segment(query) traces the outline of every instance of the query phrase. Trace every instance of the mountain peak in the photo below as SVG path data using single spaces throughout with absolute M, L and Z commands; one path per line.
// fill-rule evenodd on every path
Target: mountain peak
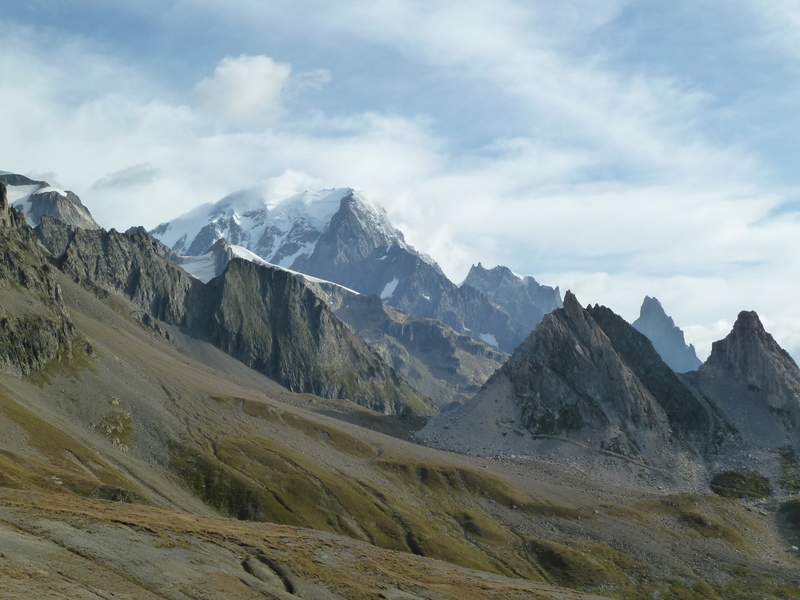
M 722 340 L 713 343 L 711 354 L 706 364 L 713 365 L 724 365 L 739 375 L 753 374 L 753 366 L 766 360 L 799 369 L 791 357 L 774 339 L 765 329 L 756 311 L 741 311 L 729 335 Z
M 649 338 L 658 353 L 671 369 L 677 372 L 686 372 L 696 370 L 702 364 L 696 354 L 694 347 L 686 344 L 683 332 L 666 313 L 658 299 L 654 297 L 646 296 L 641 306 L 639 318 L 632 323 L 633 327 Z
M 227 196 L 215 204 L 202 206 L 173 221 L 160 225 L 150 233 L 174 251 L 184 256 L 204 256 L 217 240 L 225 237 L 231 244 L 244 248 L 273 265 L 339 284 L 363 294 L 375 294 L 392 306 L 426 318 L 438 318 L 458 331 L 480 340 L 496 340 L 498 348 L 510 352 L 532 328 L 515 319 L 479 291 L 459 288 L 448 279 L 435 262 L 406 243 L 403 234 L 392 225 L 385 210 L 351 187 L 313 192 L 306 191 L 282 198 L 266 184 Z M 202 268 L 204 277 L 218 273 L 217 264 L 205 259 L 202 265 L 181 264 L 191 269 Z
M 430 422 L 420 435 L 442 446 L 470 453 L 489 447 L 495 452 L 531 455 L 567 464 L 579 460 L 591 470 L 618 481 L 635 481 L 639 477 L 652 477 L 658 469 L 667 480 L 689 476 L 691 469 L 683 470 L 674 465 L 688 464 L 713 447 L 720 428 L 719 418 L 660 359 L 646 338 L 608 308 L 597 306 L 584 309 L 571 291 L 565 292 L 563 308 L 551 312 L 471 401 L 452 413 L 445 413 Z M 643 464 L 648 465 L 640 475 L 632 474 Z
M 565 292 L 563 303 L 565 309 L 569 308 L 574 310 L 577 305 L 577 308 L 582 308 L 575 295 L 570 289 Z
M 7 193 L 7 202 L 25 215 L 26 220 L 31 227 L 35 227 L 40 224 L 42 216 L 52 216 L 71 226 L 86 229 L 96 229 L 100 228 L 88 210 L 81 202 L 79 197 L 71 191 L 66 191 L 55 188 L 46 182 L 33 180 L 22 175 L 2 172 L 0 176 L 0 182 L 5 183 L 8 188 Z
M 755 311 L 741 311 L 738 315 L 732 331 L 739 335 L 746 335 L 750 333 L 754 334 L 760 338 L 766 335 L 771 339 L 771 335 L 767 334 L 762 324 L 758 315 Z
M 786 416 L 795 427 L 800 426 L 800 369 L 791 357 L 764 328 L 757 313 L 753 311 L 743 311 L 739 314 L 731 332 L 722 340 L 713 343 L 711 354 L 701 370 L 705 372 L 725 372 L 748 386 L 751 391 L 763 393 L 767 403 L 773 411 Z
M 334 188 L 285 194 L 268 182 L 227 195 L 216 203 L 203 205 L 170 222 L 163 223 L 151 231 L 152 235 L 181 255 L 202 256 L 220 239 L 225 238 L 235 245 L 244 247 L 271 263 L 296 270 L 311 257 L 322 234 L 330 225 L 335 216 L 343 212 L 354 215 L 362 227 L 368 228 L 373 236 L 381 237 L 381 243 L 387 247 L 393 242 L 404 243 L 402 234 L 391 226 L 384 210 L 351 188 Z
M 672 318 L 667 315 L 658 299 L 654 297 L 645 296 L 644 300 L 640 309 L 640 319 L 659 319 L 668 320 L 669 323 L 674 326 L 674 322 Z

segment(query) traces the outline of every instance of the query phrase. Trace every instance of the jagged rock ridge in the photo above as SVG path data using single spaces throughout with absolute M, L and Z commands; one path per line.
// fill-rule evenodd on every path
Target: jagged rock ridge
M 480 263 L 472 266 L 462 285 L 467 285 L 481 291 L 494 302 L 503 308 L 514 318 L 532 329 L 540 322 L 544 315 L 562 306 L 562 302 L 559 289 L 539 284 L 533 277 L 517 275 L 505 266 L 497 266 L 491 269 L 486 269 Z
M 91 351 L 90 347 L 75 338 L 75 329 L 64 304 L 61 290 L 51 273 L 51 267 L 31 230 L 26 226 L 24 216 L 9 206 L 5 182 L 0 182 L 0 372 L 20 376 L 27 375 L 44 367 L 54 360 L 71 358 L 74 344 L 82 344 L 87 351 Z
M 604 306 L 582 308 L 573 294 L 566 292 L 563 308 L 551 312 L 501 369 L 493 375 L 478 395 L 459 410 L 434 418 L 422 433 L 423 437 L 442 446 L 479 454 L 510 453 L 545 456 L 558 462 L 576 462 L 613 480 L 629 481 L 631 468 L 637 476 L 662 481 L 689 476 L 705 456 L 713 453 L 729 429 L 719 412 L 667 367 L 645 337 Z
M 649 338 L 662 358 L 674 371 L 679 373 L 691 371 L 698 369 L 702 363 L 696 354 L 694 346 L 686 344 L 683 331 L 676 326 L 672 318 L 667 315 L 659 301 L 655 298 L 646 296 L 640 310 L 640 316 L 632 323 L 635 328 Z

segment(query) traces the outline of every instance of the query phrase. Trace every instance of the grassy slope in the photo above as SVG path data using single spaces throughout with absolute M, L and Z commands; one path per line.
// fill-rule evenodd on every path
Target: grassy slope
M 67 281 L 62 282 L 77 328 L 94 346 L 97 358 L 73 369 L 56 367 L 34 382 L 0 377 L 0 424 L 15 434 L 0 442 L 0 486 L 58 494 L 73 507 L 100 505 L 78 499 L 105 485 L 128 489 L 159 507 L 207 516 L 212 510 L 222 515 L 317 529 L 357 539 L 378 547 L 445 560 L 457 565 L 624 598 L 651 598 L 656 591 L 664 598 L 790 598 L 797 595 L 799 561 L 783 551 L 794 540 L 792 531 L 775 529 L 779 514 L 768 503 L 754 511 L 739 500 L 688 496 L 660 498 L 594 484 L 583 475 L 532 462 L 504 462 L 456 456 L 400 441 L 321 414 L 348 411 L 345 404 L 291 394 L 209 348 L 189 349 L 215 368 L 204 366 L 134 322 L 125 303 L 112 297 L 101 303 Z M 165 513 L 139 509 L 144 520 Z M 352 414 L 363 415 L 365 410 L 352 407 Z M 405 570 L 398 580 L 411 581 Z

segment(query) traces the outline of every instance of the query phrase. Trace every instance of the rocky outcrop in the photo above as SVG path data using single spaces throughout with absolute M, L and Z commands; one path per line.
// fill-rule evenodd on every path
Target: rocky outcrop
M 700 370 L 702 379 L 726 377 L 740 382 L 750 392 L 759 396 L 774 415 L 791 430 L 800 427 L 800 369 L 788 353 L 780 347 L 774 339 L 764 328 L 757 314 L 751 311 L 740 312 L 731 332 L 726 338 L 713 344 L 710 356 Z M 736 410 L 738 404 L 732 396 L 718 398 L 721 405 L 731 411 Z
M 466 285 L 478 290 L 509 313 L 514 319 L 532 329 L 541 321 L 544 315 L 562 306 L 562 302 L 559 289 L 541 285 L 533 277 L 517 275 L 505 266 L 498 266 L 488 270 L 479 263 L 472 266 L 462 286 Z
M 5 183 L 0 183 L 0 372 L 21 376 L 40 370 L 56 359 L 69 359 L 72 355 L 75 338 L 75 329 L 65 307 L 60 287 L 53 277 L 52 268 L 21 213 L 9 207 Z
M 692 474 L 704 457 L 713 453 L 729 429 L 715 409 L 673 373 L 658 356 L 647 339 L 604 306 L 582 308 L 573 294 L 566 292 L 563 308 L 551 312 L 501 369 L 492 376 L 480 393 L 462 408 L 436 417 L 421 434 L 430 441 L 441 446 L 473 453 L 538 455 L 558 462 L 577 463 L 612 480 L 626 481 L 633 464 L 642 469 L 635 476 L 672 480 Z
M 676 326 L 672 318 L 667 315 L 659 301 L 655 298 L 646 296 L 640 310 L 640 316 L 633 322 L 633 326 L 650 339 L 656 350 L 671 369 L 678 373 L 693 371 L 699 368 L 702 363 L 697 356 L 694 346 L 686 344 L 683 331 Z
M 234 258 L 221 276 L 206 284 L 186 273 L 168 258 L 169 250 L 141 229 L 133 229 L 128 233 L 83 230 L 72 228 L 54 219 L 46 219 L 37 231 L 44 245 L 58 255 L 57 263 L 62 270 L 84 285 L 124 295 L 143 311 L 142 320 L 147 323 L 161 321 L 181 328 L 191 335 L 209 341 L 249 366 L 275 379 L 293 391 L 307 392 L 333 398 L 341 397 L 385 413 L 415 412 L 426 415 L 436 412 L 430 401 L 416 392 L 340 321 L 327 306 L 290 273 Z
M 43 216 L 52 216 L 71 226 L 87 229 L 99 229 L 100 227 L 95 221 L 89 211 L 82 203 L 77 195 L 70 191 L 59 190 L 52 187 L 46 182 L 33 180 L 24 176 L 16 174 L 0 174 L 0 181 L 11 187 L 15 198 L 11 204 L 24 214 L 29 225 L 34 228 L 39 225 Z

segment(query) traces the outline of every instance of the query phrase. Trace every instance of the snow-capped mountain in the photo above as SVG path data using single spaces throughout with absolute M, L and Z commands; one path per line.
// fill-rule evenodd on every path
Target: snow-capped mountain
M 47 215 L 55 217 L 70 225 L 84 229 L 100 229 L 88 210 L 81 202 L 78 196 L 72 192 L 58 189 L 51 186 L 47 182 L 34 180 L 22 175 L 0 171 L 0 182 L 6 184 L 9 205 L 24 213 L 27 223 L 32 227 L 38 226 L 42 216 Z
M 265 184 L 230 194 L 217 203 L 200 206 L 183 216 L 155 228 L 151 234 L 178 253 L 189 256 L 205 254 L 216 241 L 224 238 L 232 244 L 246 248 L 270 263 L 289 268 L 310 258 L 323 231 L 340 208 L 343 198 L 352 198 L 354 207 L 362 221 L 363 229 L 378 241 L 386 243 L 396 242 L 406 247 L 402 234 L 391 225 L 384 211 L 350 188 L 337 188 L 318 191 L 306 191 L 286 197 L 276 197 Z
M 510 353 L 529 332 L 531 328 L 516 320 L 482 293 L 468 286 L 460 288 L 450 281 L 435 262 L 406 243 L 403 234 L 391 224 L 384 210 L 350 187 L 311 192 L 307 191 L 286 197 L 275 196 L 266 184 L 232 194 L 213 204 L 201 206 L 182 217 L 156 227 L 151 234 L 178 253 L 184 255 L 203 255 L 216 242 L 223 238 L 256 254 L 267 262 L 342 285 L 363 294 L 379 296 L 385 303 L 418 316 L 440 320 L 457 331 L 489 343 Z

